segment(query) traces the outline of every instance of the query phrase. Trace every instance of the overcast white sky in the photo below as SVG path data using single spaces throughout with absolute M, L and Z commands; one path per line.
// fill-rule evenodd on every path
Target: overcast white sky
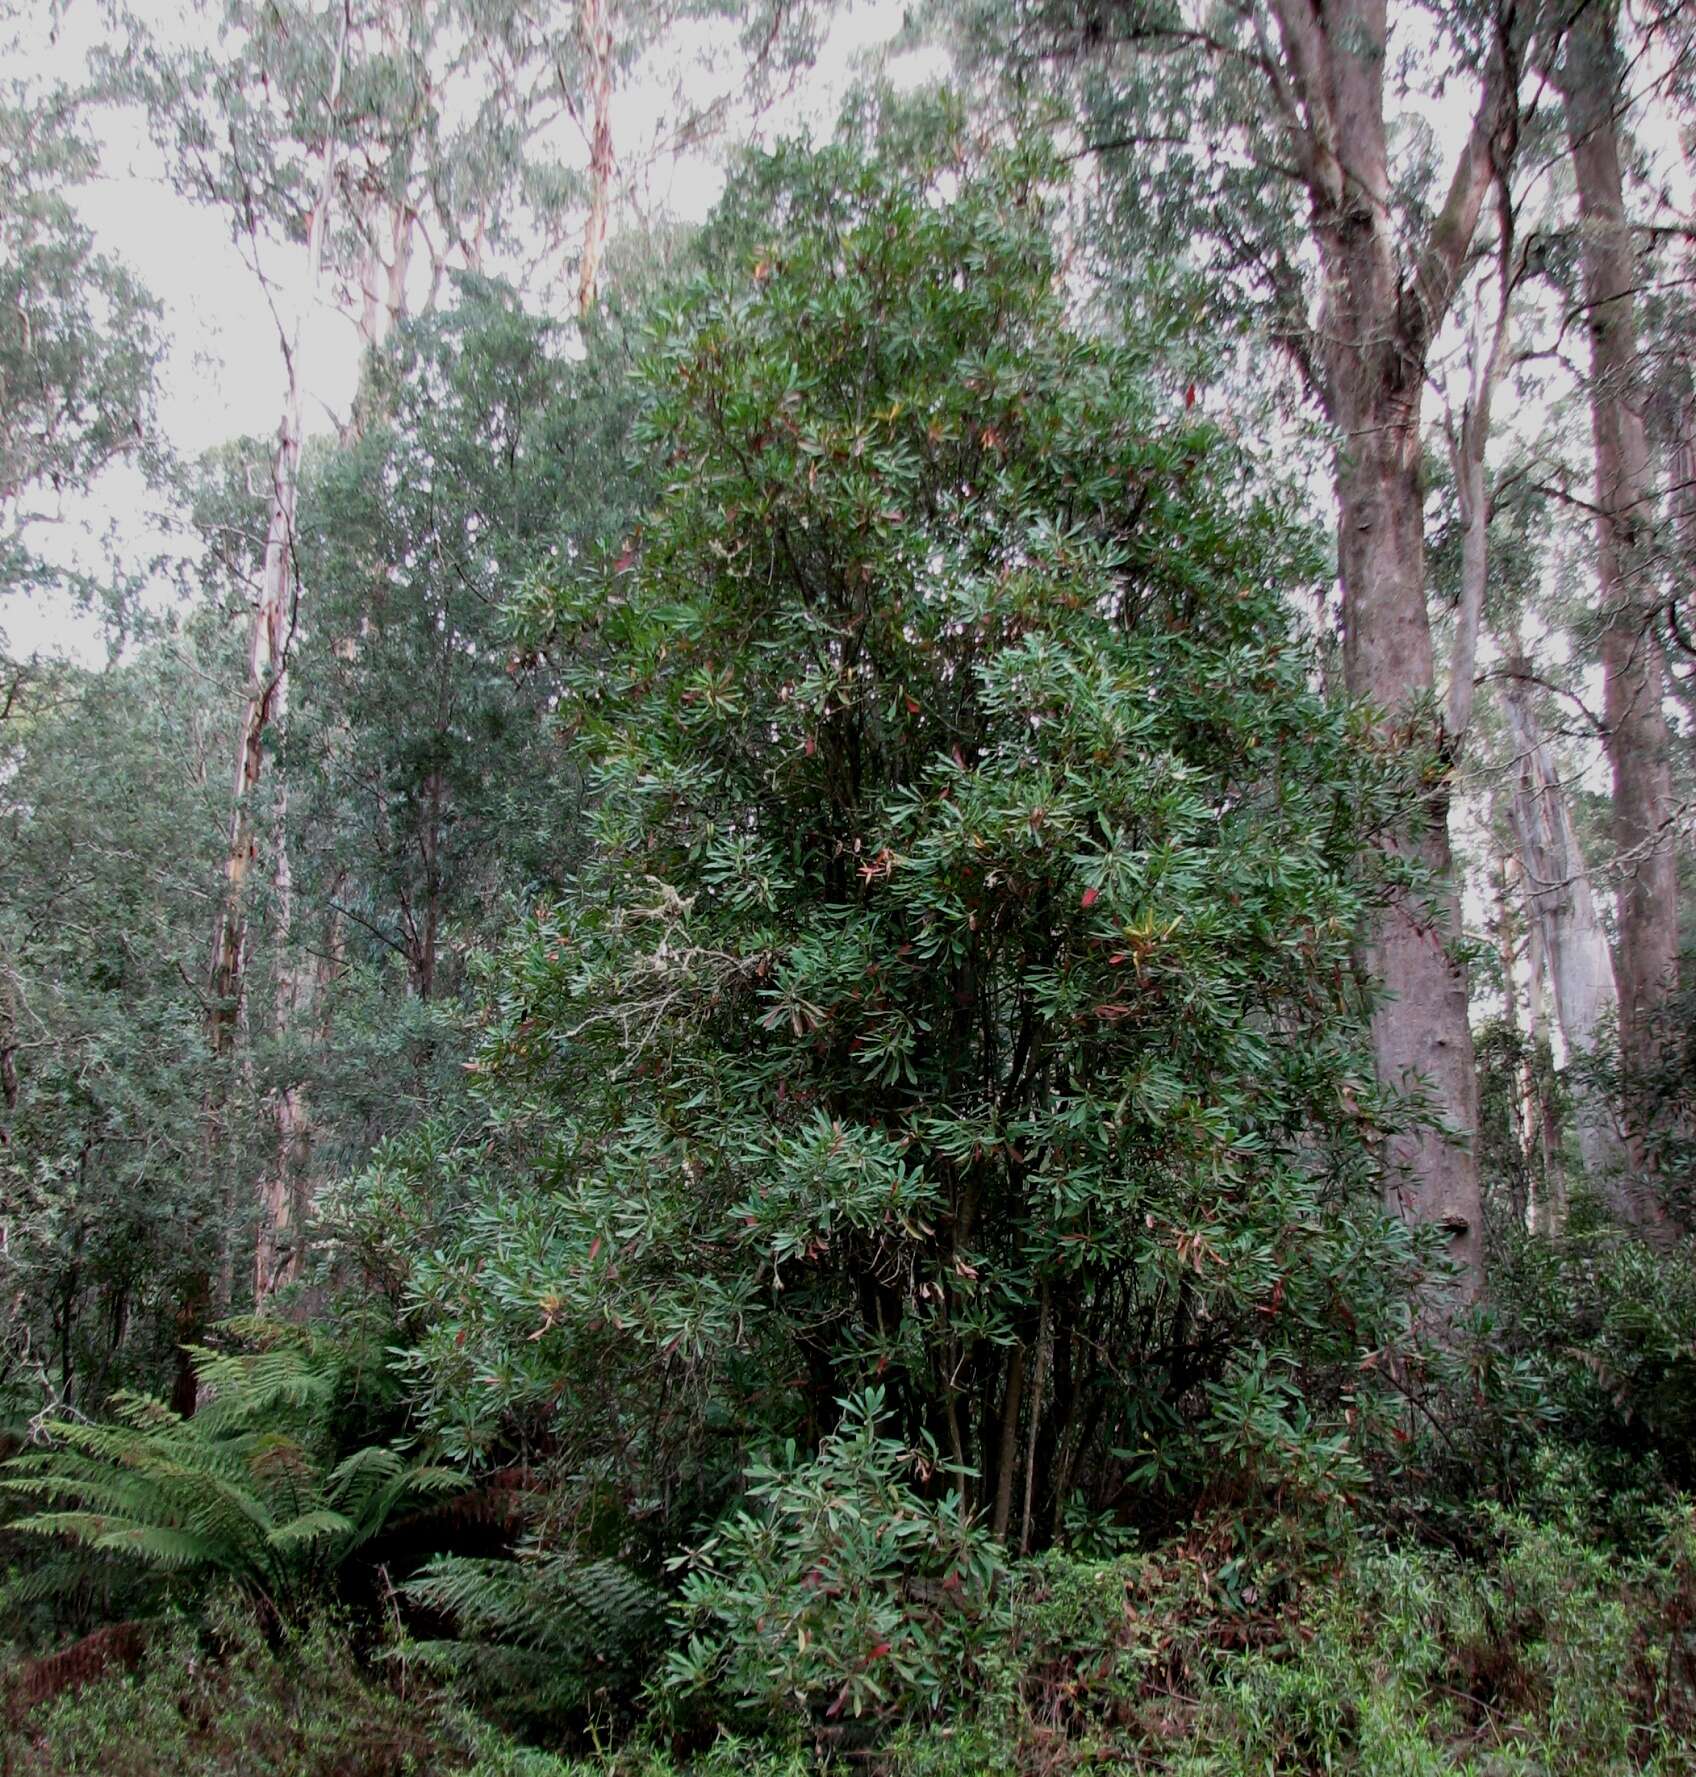
M 104 172 L 75 195 L 79 210 L 102 250 L 126 262 L 162 305 L 167 354 L 159 384 L 161 432 L 185 460 L 236 436 L 269 434 L 279 421 L 284 385 L 277 326 L 258 278 L 233 240 L 228 217 L 175 192 L 138 112 L 103 116 Z M 105 476 L 91 498 L 64 503 L 64 522 L 33 537 L 43 554 L 94 569 L 113 551 L 132 564 L 172 545 L 155 515 L 159 504 L 132 469 L 120 465 Z M 764 120 L 766 130 L 829 129 L 850 86 L 903 26 L 906 0 L 861 0 L 836 18 L 816 66 Z M 330 431 L 347 410 L 357 384 L 359 345 L 354 323 L 325 288 L 307 305 L 302 325 L 302 352 L 308 431 Z M 66 651 L 92 662 L 100 656 L 99 629 L 87 615 L 59 598 L 23 603 L 14 597 L 0 606 L 0 621 L 15 651 Z M 86 0 L 72 0 L 54 32 L 49 7 L 42 6 L 22 59 L 25 71 L 75 82 L 91 48 L 105 39 L 100 10 Z M 644 182 L 644 200 L 688 222 L 704 218 L 722 191 L 722 171 L 711 153 L 695 153 L 654 164 Z M 620 93 L 613 128 L 620 144 L 647 142 L 673 100 L 667 69 Z M 185 30 L 194 13 L 182 0 L 139 0 L 138 11 L 168 38 Z M 299 289 L 301 248 L 269 247 L 264 271 L 286 296 Z M 891 71 L 906 84 L 942 70 L 939 55 L 908 55 Z

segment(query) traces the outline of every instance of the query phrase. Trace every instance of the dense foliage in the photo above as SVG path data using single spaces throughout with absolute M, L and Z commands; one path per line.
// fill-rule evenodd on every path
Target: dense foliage
M 1598 10 L 1575 39 L 1540 5 L 1395 42 L 1407 90 L 1364 209 L 1325 158 L 1367 168 L 1386 99 L 1370 5 L 1219 14 L 1185 5 L 947 7 L 980 108 L 862 89 L 833 140 L 740 154 L 699 230 L 608 225 L 637 199 L 614 91 L 653 77 L 683 10 L 590 1 L 559 26 L 505 5 L 232 5 L 198 41 L 94 60 L 145 121 L 177 187 L 221 206 L 262 279 L 289 373 L 282 427 L 174 469 L 153 427 L 159 313 L 77 219 L 73 184 L 100 164 L 92 98 L 19 86 L 0 110 L 16 190 L 0 196 L 0 542 L 5 590 L 80 592 L 111 657 L 0 663 L 0 1631 L 5 1769 L 620 1777 L 1130 1773 L 1683 1773 L 1696 1771 L 1696 1264 L 1690 1244 L 1691 1020 L 1643 884 L 1664 878 L 1690 770 L 1676 675 L 1621 714 L 1625 675 L 1679 647 L 1694 405 L 1674 369 L 1644 413 L 1669 522 L 1634 530 L 1632 415 L 1606 351 L 1631 329 L 1595 142 L 1625 117 L 1626 42 L 1679 93 L 1688 32 Z M 98 500 L 131 454 L 155 473 L 182 529 L 105 585 L 47 560 L 25 494 Z M 1574 118 L 1609 81 L 1619 104 L 1567 146 L 1582 188 L 1532 255 L 1522 142 L 1560 150 L 1525 90 L 1542 82 Z M 340 430 L 301 441 L 312 302 L 342 300 L 365 352 Z M 1480 133 L 1445 197 L 1414 89 L 1457 46 L 1481 64 Z M 753 14 L 739 92 L 687 114 L 674 157 L 790 67 L 812 13 Z M 1580 498 L 1551 365 L 1584 296 L 1593 311 L 1588 399 L 1597 487 Z M 1547 436 L 1485 452 L 1505 363 Z M 1449 464 L 1425 487 L 1415 388 L 1450 392 Z M 266 256 L 303 247 L 309 287 L 293 317 Z M 1655 295 L 1652 352 L 1676 366 L 1683 310 Z M 554 103 L 583 129 L 587 168 L 555 166 Z M 1453 302 L 1479 305 L 1464 352 L 1441 344 Z M 1310 471 L 1335 446 L 1336 530 Z M 589 210 L 570 279 L 557 264 L 575 205 Z M 1679 249 L 1643 229 L 1644 276 Z

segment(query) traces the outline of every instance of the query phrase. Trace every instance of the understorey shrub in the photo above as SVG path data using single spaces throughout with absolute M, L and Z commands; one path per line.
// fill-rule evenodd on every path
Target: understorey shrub
M 660 315 L 646 364 L 645 436 L 665 492 L 615 554 L 564 559 L 524 598 L 536 646 L 562 662 L 558 717 L 591 792 L 590 856 L 561 896 L 535 904 L 494 963 L 470 1124 L 389 1149 L 377 1181 L 393 1228 L 382 1266 L 405 1317 L 404 1367 L 423 1423 L 465 1463 L 535 1458 L 566 1544 L 573 1515 L 619 1526 L 603 1552 L 646 1576 L 680 1563 L 700 1670 L 741 1708 L 788 1710 L 797 1733 L 836 1706 L 892 1719 L 937 1708 L 974 1659 L 993 1540 L 1014 1556 L 1051 1546 L 1070 1523 L 1154 1536 L 1198 1511 L 1344 1511 L 1405 1416 L 1386 1378 L 1414 1341 L 1408 1301 L 1436 1262 L 1382 1207 L 1376 1157 L 1401 1108 L 1374 1084 L 1355 937 L 1387 892 L 1377 838 L 1407 821 L 1424 791 L 1404 748 L 1379 744 L 1367 713 L 1327 697 L 1291 603 L 1325 568 L 1268 476 L 1158 377 L 1158 341 L 1119 348 L 1070 326 L 1042 213 L 1056 168 L 1038 149 L 969 161 L 946 108 L 886 139 L 760 161 L 712 235 L 711 270 Z M 806 1600 L 800 1647 L 776 1642 L 822 1560 L 843 1584 Z M 825 1496 L 885 1514 L 832 1523 Z M 971 1608 L 932 1595 L 956 1572 Z

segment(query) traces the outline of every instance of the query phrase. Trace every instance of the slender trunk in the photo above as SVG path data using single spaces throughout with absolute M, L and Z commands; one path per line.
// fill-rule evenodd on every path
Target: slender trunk
M 298 1279 L 302 1258 L 300 1239 L 309 1206 L 307 1184 L 310 1171 L 311 1126 L 304 1086 L 292 1076 L 292 1063 L 284 1053 L 285 1078 L 275 1091 L 271 1105 L 275 1142 L 271 1165 L 261 1181 L 260 1214 L 255 1256 L 255 1300 L 262 1306 L 277 1290 Z M 278 962 L 274 992 L 274 1033 L 284 1045 L 312 999 L 313 975 L 292 956 L 294 915 L 292 870 L 282 826 L 286 816 L 286 789 L 280 789 L 273 875 L 272 938 Z
M 1026 1361 L 1024 1345 L 1020 1344 L 1014 1350 L 1010 1360 L 999 1417 L 995 1496 L 991 1524 L 991 1534 L 999 1541 L 1005 1540 L 1011 1519 L 1013 1492 L 1017 1462 L 1018 1432 L 1023 1401 Z
M 5 1113 L 0 1122 L 0 1148 L 10 1143 L 12 1122 L 19 1102 L 20 1090 L 16 1064 L 17 1042 L 16 1016 L 12 1001 L 12 992 L 8 982 L 0 978 L 0 1107 Z
M 1511 235 L 1504 215 L 1501 244 L 1502 274 L 1497 312 L 1487 340 L 1476 318 L 1473 330 L 1471 384 L 1458 428 L 1450 430 L 1450 457 L 1462 530 L 1462 573 L 1443 722 L 1445 740 L 1450 749 L 1458 751 L 1469 732 L 1475 696 L 1477 654 L 1488 573 L 1488 552 L 1491 504 L 1486 471 L 1486 450 L 1490 434 L 1494 394 L 1506 367 L 1509 317 Z
M 586 316 L 595 303 L 608 228 L 611 187 L 615 169 L 611 116 L 612 82 L 612 31 L 606 0 L 580 0 L 579 29 L 588 72 L 590 113 L 589 208 L 580 267 L 578 289 L 578 314 Z
M 1696 613 L 1696 395 L 1687 394 L 1678 409 L 1669 464 L 1669 484 L 1673 531 L 1672 607 L 1677 628 L 1676 638 L 1687 653 L 1696 654 L 1696 649 L 1688 625 Z
M 1618 1013 L 1618 997 L 1610 952 L 1554 760 L 1531 707 L 1523 658 L 1514 652 L 1503 685 L 1502 705 L 1514 759 L 1510 814 L 1520 858 L 1529 917 L 1536 927 L 1564 1045 L 1580 1152 L 1587 1177 L 1617 1215 L 1634 1224 L 1657 1218 L 1653 1207 L 1634 1186 L 1609 1099 L 1594 1077 L 1593 1065 Z
M 298 613 L 294 555 L 296 510 L 303 425 L 301 341 L 305 307 L 319 280 L 336 177 L 337 145 L 333 131 L 326 147 L 323 174 L 308 224 L 306 263 L 290 336 L 282 339 L 287 391 L 272 464 L 269 513 L 261 590 L 250 631 L 246 683 L 238 740 L 222 907 L 212 955 L 209 1040 L 215 1077 L 223 1073 L 231 1056 L 245 993 L 249 874 L 259 854 L 255 807 L 264 775 L 269 730 L 286 709 L 288 662 Z M 302 1139 L 303 1115 L 296 1088 L 285 1085 L 272 1108 L 276 1146 L 272 1170 L 261 1186 L 255 1274 L 256 1297 L 262 1305 L 279 1274 L 277 1230 Z M 289 958 L 285 952 L 292 887 L 284 837 L 278 825 L 272 874 L 284 927 L 278 953 L 277 1036 L 285 1038 L 293 1003 Z M 347 23 L 345 16 L 329 93 L 332 116 L 338 101 L 346 51 Z M 217 1150 L 228 1145 L 221 1103 L 208 1108 L 209 1139 Z M 191 1282 L 188 1297 L 210 1298 L 205 1282 Z
M 1495 946 L 1503 983 L 1503 1021 L 1514 1043 L 1513 1083 L 1508 1106 L 1508 1131 L 1518 1162 L 1516 1177 L 1534 1180 L 1537 1170 L 1531 1069 L 1521 1016 L 1518 966 L 1522 944 L 1514 897 L 1515 860 L 1509 854 L 1497 856 L 1491 881 L 1492 899 L 1489 932 Z M 1534 1191 L 1528 1188 L 1523 1201 L 1516 1197 L 1513 1204 L 1516 1217 L 1527 1220 Z
M 1565 1227 L 1568 1201 L 1567 1176 L 1557 1108 L 1549 1088 L 1554 1049 L 1548 1012 L 1547 964 L 1540 925 L 1533 917 L 1527 924 L 1527 1001 L 1531 1052 L 1526 1065 L 1526 1091 L 1533 1114 L 1540 1164 L 1540 1188 L 1533 1201 L 1530 1218 L 1532 1229 L 1547 1238 L 1557 1237 Z M 1545 1052 L 1551 1057 L 1549 1067 L 1544 1066 Z
M 1030 1553 L 1039 1440 L 1045 1405 L 1045 1389 L 1052 1360 L 1051 1297 L 1046 1278 L 1041 1287 L 1041 1303 L 1025 1467 L 1023 1503 L 1019 1547 L 1022 1556 Z
M 1660 636 L 1651 544 L 1649 457 L 1643 420 L 1634 299 L 1640 269 L 1624 207 L 1619 120 L 1624 102 L 1613 4 L 1605 0 L 1581 7 L 1570 33 L 1561 79 L 1581 219 L 1584 298 L 1591 344 L 1590 402 L 1596 466 L 1595 505 L 1607 754 L 1612 774 L 1614 837 L 1620 861 L 1618 978 L 1622 1056 L 1629 1076 L 1651 1064 L 1658 1016 L 1677 983 L 1678 943 L 1676 866 L 1670 822 L 1673 804 L 1668 727 L 1664 711 L 1667 677 Z

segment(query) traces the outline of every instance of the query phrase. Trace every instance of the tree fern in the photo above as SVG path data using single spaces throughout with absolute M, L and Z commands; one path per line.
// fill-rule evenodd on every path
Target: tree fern
M 399 1511 L 466 1485 L 454 1471 L 414 1465 L 390 1445 L 366 1446 L 339 1460 L 327 1427 L 340 1395 L 336 1356 L 319 1341 L 290 1329 L 260 1349 L 227 1354 L 199 1348 L 193 1353 L 203 1408 L 189 1420 L 151 1397 L 118 1396 L 113 1422 L 53 1424 L 54 1447 L 13 1459 L 0 1488 L 41 1508 L 12 1527 L 38 1536 L 69 1539 L 98 1554 L 133 1564 L 172 1584 L 198 1586 L 213 1578 L 229 1581 L 285 1610 L 313 1594 Z
M 532 1544 L 510 1559 L 436 1558 L 402 1591 L 415 1604 L 451 1619 L 457 1637 L 413 1643 L 407 1653 L 425 1666 L 463 1681 L 486 1707 L 514 1723 L 540 1723 L 634 1695 L 664 1629 L 666 1601 L 660 1590 L 621 1562 L 609 1558 L 584 1559 L 572 1551 L 542 1551 Z

